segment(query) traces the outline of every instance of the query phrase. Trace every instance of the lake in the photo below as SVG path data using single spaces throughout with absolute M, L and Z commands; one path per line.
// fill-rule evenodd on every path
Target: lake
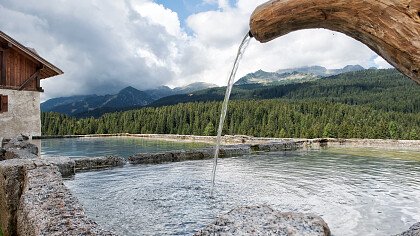
M 67 156 L 71 158 L 96 157 L 103 156 L 109 156 L 114 155 L 122 157 L 127 157 L 139 153 L 151 153 L 175 150 L 188 150 L 203 147 L 208 147 L 210 144 L 195 142 L 183 142 L 167 141 L 129 137 L 90 137 L 88 138 L 78 138 L 56 139 L 43 139 L 41 142 L 41 156 L 46 157 L 63 156 Z
M 281 211 L 293 211 L 318 214 L 328 223 L 334 235 L 389 235 L 399 233 L 406 230 L 413 224 L 420 221 L 420 151 L 385 151 L 381 149 L 343 148 L 328 148 L 319 150 L 303 150 L 283 152 L 261 153 L 219 160 L 214 197 L 210 197 L 210 185 L 212 160 L 192 161 L 154 165 L 138 165 L 92 172 L 79 173 L 65 183 L 85 207 L 87 214 L 104 228 L 121 235 L 190 235 L 214 220 L 216 216 L 226 212 L 237 206 L 267 204 Z

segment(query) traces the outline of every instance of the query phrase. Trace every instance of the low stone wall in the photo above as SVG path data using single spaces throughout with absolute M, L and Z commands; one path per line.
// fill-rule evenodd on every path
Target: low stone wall
M 190 160 L 200 160 L 214 158 L 215 148 L 206 148 L 204 149 L 199 149 L 188 151 L 173 151 L 157 153 L 139 153 L 128 158 L 128 162 L 131 164 L 157 164 L 167 162 L 174 162 Z M 279 151 L 294 150 L 302 146 L 302 143 L 290 142 L 278 142 L 276 143 L 259 144 L 249 145 L 245 144 L 239 145 L 225 145 L 220 147 L 219 152 L 219 156 L 220 158 L 236 156 L 247 155 L 253 152 L 270 151 Z
M 222 138 L 222 143 L 227 144 L 257 144 L 291 142 L 300 143 L 303 145 L 311 145 L 318 146 L 316 145 L 340 146 L 345 145 L 351 147 L 376 147 L 397 148 L 420 149 L 420 140 L 401 140 L 379 139 L 352 139 L 330 138 L 301 139 L 299 138 L 274 138 L 256 137 L 244 135 L 224 135 Z M 105 134 L 83 135 L 65 135 L 43 136 L 34 136 L 33 139 L 43 139 L 66 138 L 81 138 L 104 137 L 134 137 L 159 140 L 193 142 L 216 143 L 216 136 L 179 135 L 173 134 L 140 134 L 118 133 L 116 134 Z
M 251 145 L 251 149 L 254 151 L 263 151 L 267 152 L 274 151 L 282 151 L 295 150 L 302 147 L 304 143 L 305 142 L 293 142 L 287 141 L 289 142 L 276 142 L 260 144 Z
M 56 166 L 61 174 L 62 177 L 69 177 L 75 174 L 75 161 L 67 157 L 56 157 L 52 158 L 39 158 L 40 161 L 41 159 L 44 163 L 48 163 L 50 165 Z
M 214 158 L 215 148 L 206 148 L 204 149 L 199 149 L 187 151 L 173 151 L 158 153 L 140 153 L 129 157 L 127 161 L 131 164 L 157 164 L 167 162 L 176 162 L 190 160 L 200 160 Z M 242 145 L 240 146 L 226 146 L 220 147 L 219 156 L 220 158 L 231 156 L 235 156 L 247 154 L 251 152 L 250 146 L 246 145 Z
M 420 150 L 420 140 L 399 140 L 367 139 L 325 139 L 328 147 L 352 147 L 375 148 L 382 148 L 386 150 L 402 149 L 413 150 Z
M 126 161 L 124 158 L 113 156 L 108 156 L 106 157 L 96 157 L 86 158 L 74 159 L 75 164 L 74 169 L 76 172 L 79 171 L 95 170 L 99 169 L 103 169 L 113 167 L 120 167 L 125 165 Z
M 166 162 L 176 162 L 190 160 L 199 160 L 211 158 L 212 154 L 210 149 L 206 150 L 198 151 L 176 151 L 172 152 L 154 153 L 140 153 L 129 157 L 127 161 L 131 164 L 158 164 Z

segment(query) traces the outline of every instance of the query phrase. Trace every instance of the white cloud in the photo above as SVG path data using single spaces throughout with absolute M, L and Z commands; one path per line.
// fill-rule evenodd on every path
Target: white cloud
M 218 10 L 196 13 L 186 20 L 189 36 L 181 25 L 178 14 L 150 0 L 62 0 L 53 4 L 47 0 L 0 0 L 0 29 L 27 46 L 36 48 L 41 55 L 64 70 L 65 75 L 45 80 L 42 84 L 45 90 L 44 98 L 91 93 L 110 93 L 130 85 L 142 90 L 166 84 L 176 86 L 199 81 L 203 81 L 225 85 L 239 43 L 248 30 L 249 18 L 254 8 L 266 0 L 239 0 L 234 4 L 227 0 L 202 0 L 207 4 L 217 4 Z M 342 67 L 348 64 L 360 64 L 366 67 L 376 65 L 386 67 L 386 64 L 364 45 L 342 34 L 325 30 L 306 30 L 289 34 L 266 44 L 261 44 L 253 40 L 248 49 L 238 72 L 239 77 L 259 69 L 273 71 L 282 68 L 310 65 L 320 65 L 332 68 Z
M 382 57 L 378 56 L 374 59 L 374 62 L 377 68 L 381 69 L 392 68 L 392 67 L 386 60 L 385 61 Z
M 343 34 L 321 29 L 316 30 L 305 30 L 294 32 L 265 44 L 261 44 L 255 40 L 252 41 L 241 63 L 238 73 L 238 78 L 250 72 L 260 69 L 270 71 L 274 71 L 282 68 L 286 68 L 310 65 L 321 65 L 330 68 L 340 68 L 350 64 L 359 64 L 365 67 L 372 66 L 371 58 L 376 55 L 368 47 L 357 41 Z M 229 8 L 222 11 L 210 11 L 196 14 L 189 17 L 187 21 L 188 25 L 195 34 L 195 39 L 206 46 L 207 55 L 206 56 L 211 62 L 209 70 L 203 71 L 200 75 L 201 80 L 217 82 L 219 84 L 225 84 L 227 75 L 233 62 L 240 41 L 248 30 L 249 17 L 256 6 L 264 2 L 264 0 L 239 0 L 236 5 L 236 8 Z

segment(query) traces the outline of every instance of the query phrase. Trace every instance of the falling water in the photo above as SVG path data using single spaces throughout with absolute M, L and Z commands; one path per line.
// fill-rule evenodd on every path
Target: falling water
M 215 150 L 213 167 L 211 184 L 212 182 L 211 195 L 213 195 L 213 190 L 215 183 L 215 178 L 218 158 L 221 141 L 221 137 L 224 123 L 227 111 L 228 102 L 230 97 L 231 92 L 239 65 L 239 63 L 252 37 L 252 33 L 247 33 L 240 45 L 234 63 L 232 70 L 229 77 L 224 99 L 222 106 L 217 135 L 216 149 Z

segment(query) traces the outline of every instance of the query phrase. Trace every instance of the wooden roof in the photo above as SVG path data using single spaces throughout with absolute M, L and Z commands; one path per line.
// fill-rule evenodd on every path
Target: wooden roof
M 12 48 L 28 57 L 30 59 L 40 64 L 42 67 L 40 74 L 41 79 L 45 79 L 51 77 L 63 74 L 63 71 L 46 60 L 37 54 L 35 50 L 33 49 L 28 48 L 24 46 L 11 37 L 4 33 L 5 32 L 0 31 L 0 39 L 1 41 L 5 41 L 8 45 L 6 46 L 12 47 Z

